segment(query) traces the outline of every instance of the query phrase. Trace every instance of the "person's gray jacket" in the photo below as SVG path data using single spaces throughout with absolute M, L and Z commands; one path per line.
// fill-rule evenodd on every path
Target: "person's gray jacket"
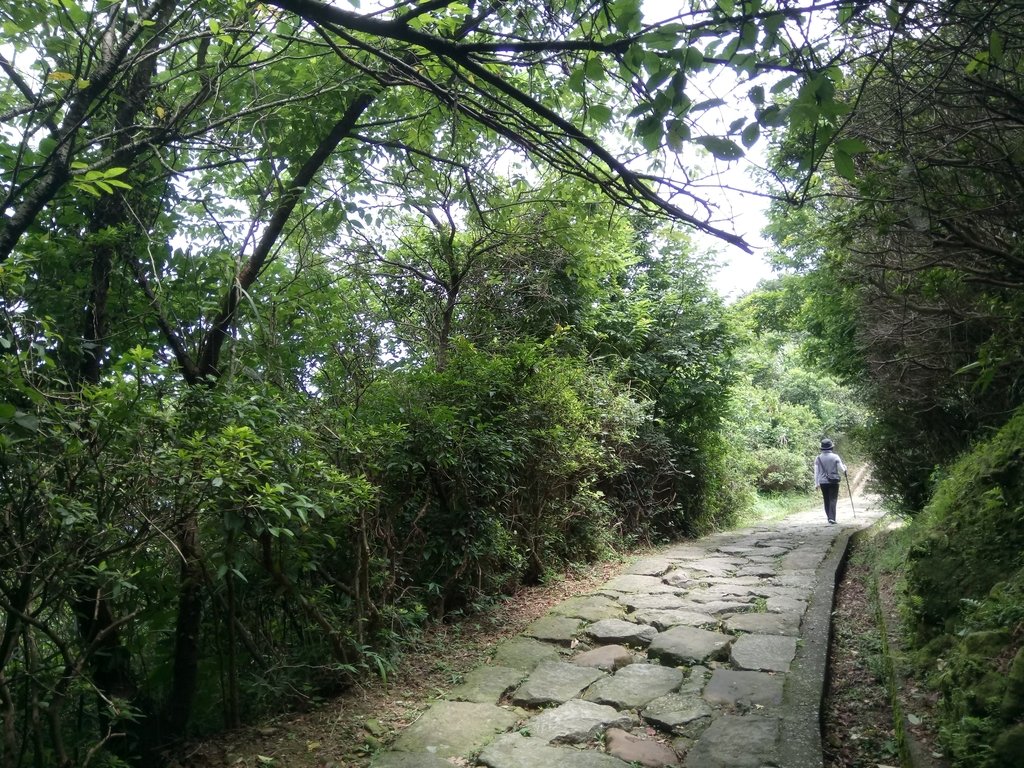
M 819 487 L 823 484 L 829 482 L 837 482 L 846 472 L 846 467 L 839 455 L 830 450 L 823 450 L 816 458 L 814 462 L 814 472 L 815 486 Z

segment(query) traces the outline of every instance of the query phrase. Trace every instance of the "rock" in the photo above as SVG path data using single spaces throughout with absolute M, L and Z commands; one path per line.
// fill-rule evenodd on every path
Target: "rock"
M 731 632 L 743 632 L 768 635 L 798 636 L 801 618 L 797 613 L 747 613 L 730 617 L 725 620 L 724 627 Z
M 747 709 L 756 706 L 779 706 L 782 702 L 784 677 L 762 672 L 716 669 L 702 692 L 705 700 L 712 705 L 722 705 L 736 708 Z
M 633 664 L 621 670 L 614 675 L 595 682 L 587 692 L 585 698 L 590 701 L 610 705 L 619 709 L 636 709 L 658 697 L 678 689 L 685 677 L 679 669 L 651 664 Z
M 767 611 L 773 613 L 789 613 L 801 616 L 805 613 L 807 606 L 807 602 L 787 597 L 770 597 L 767 601 Z
M 754 602 L 743 602 L 735 600 L 730 601 L 724 600 L 715 600 L 704 602 L 697 602 L 691 603 L 696 610 L 710 614 L 717 615 L 751 612 L 755 611 L 757 607 Z
M 382 725 L 378 719 L 374 718 L 370 718 L 364 722 L 363 727 L 368 733 L 379 738 L 387 734 L 387 729 Z
M 696 735 L 691 725 L 698 724 L 697 730 L 709 723 L 712 712 L 711 708 L 699 695 L 691 694 L 670 693 L 653 700 L 643 708 L 641 715 L 644 720 L 663 730 L 682 735 Z
M 548 615 L 536 620 L 529 625 L 523 634 L 541 641 L 550 642 L 569 648 L 581 624 L 580 620 L 566 616 Z
M 674 587 L 683 588 L 690 588 L 700 583 L 700 575 L 692 571 L 685 569 L 675 569 L 665 574 L 662 578 L 663 582 Z
M 744 564 L 741 559 L 726 557 L 719 558 L 711 557 L 706 557 L 694 561 L 688 562 L 686 566 L 689 570 L 714 576 L 722 577 L 731 575 L 740 567 Z
M 675 750 L 662 743 L 648 739 L 640 738 L 620 729 L 615 728 L 608 731 L 606 735 L 606 749 L 608 753 L 630 764 L 638 764 L 647 768 L 665 768 L 669 766 L 676 766 L 680 764 Z
M 722 657 L 733 640 L 731 636 L 687 626 L 678 626 L 658 634 L 648 646 L 648 655 L 672 666 L 683 664 L 695 664 Z
M 516 733 L 509 733 L 500 737 L 482 751 L 478 758 L 478 762 L 490 768 L 629 768 L 628 764 L 612 756 L 593 751 L 580 750 L 570 747 L 559 747 L 546 744 L 543 740 L 526 737 Z
M 539 664 L 546 661 L 558 661 L 560 657 L 556 649 L 550 645 L 530 638 L 515 637 L 498 645 L 494 658 L 495 665 L 519 669 L 529 672 Z
M 445 759 L 429 753 L 389 752 L 384 752 L 373 757 L 370 762 L 370 768 L 452 768 L 453 764 Z
M 693 626 L 716 626 L 719 620 L 709 613 L 683 609 L 674 610 L 639 610 L 632 616 L 640 623 L 651 625 L 661 631 L 680 625 Z
M 463 683 L 455 688 L 445 697 L 449 700 L 496 704 L 504 694 L 518 685 L 526 677 L 527 672 L 522 669 L 492 665 L 484 665 L 472 670 L 466 677 Z
M 634 657 L 628 649 L 620 645 L 604 645 L 579 654 L 572 659 L 572 663 L 586 667 L 591 667 L 608 672 L 613 672 L 634 662 Z
M 524 683 L 523 682 L 513 695 L 513 703 L 520 706 L 534 707 L 565 703 L 597 680 L 606 675 L 602 671 L 565 662 L 544 662 L 536 667 Z
M 647 646 L 657 634 L 657 630 L 651 626 L 618 619 L 606 619 L 593 623 L 585 629 L 585 633 L 601 644 L 619 644 L 642 648 Z
M 532 738 L 541 739 L 548 743 L 563 744 L 575 744 L 584 743 L 594 739 L 610 727 L 630 727 L 633 723 L 633 717 L 628 713 L 621 713 L 612 707 L 578 699 L 572 699 L 555 708 L 547 710 L 528 721 L 522 730 Z
M 795 655 L 797 642 L 796 638 L 776 635 L 755 635 L 751 634 L 738 637 L 730 648 L 730 659 L 737 668 L 744 670 L 787 672 Z
M 668 586 L 658 577 L 639 575 L 621 575 L 610 580 L 601 587 L 602 591 L 633 593 L 670 593 L 675 591 L 673 587 Z
M 623 615 L 623 607 L 615 599 L 599 595 L 572 597 L 552 609 L 552 613 L 578 618 L 588 622 L 595 622 L 603 619 L 618 618 Z
M 683 608 L 690 603 L 676 594 L 660 593 L 662 594 L 625 594 L 618 597 L 619 602 L 631 611 L 650 610 L 671 610 Z
M 745 716 L 731 716 L 727 715 L 713 721 L 687 753 L 685 763 L 685 768 L 760 768 L 771 765 L 777 765 L 778 741 L 781 722 L 775 718 L 751 715 Z
M 809 588 L 813 588 L 816 582 L 816 570 L 800 570 L 796 571 L 788 570 L 779 573 L 776 580 L 779 585 Z
M 660 577 L 668 571 L 672 566 L 672 561 L 665 558 L 647 558 L 637 561 L 624 572 L 629 575 L 643 575 Z
M 511 728 L 517 720 L 516 715 L 509 711 L 493 705 L 474 703 L 441 701 L 434 704 L 415 722 L 400 733 L 393 746 L 394 751 L 411 752 L 425 752 L 441 757 L 465 757 L 476 751 L 493 739 L 495 735 Z

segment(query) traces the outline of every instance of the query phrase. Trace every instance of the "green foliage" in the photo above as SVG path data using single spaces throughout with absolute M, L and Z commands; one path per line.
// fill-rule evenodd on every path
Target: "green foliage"
M 908 575 L 912 593 L 917 596 L 916 613 L 919 631 L 927 638 L 931 633 L 946 631 L 959 620 L 962 601 L 982 599 L 995 584 L 1024 565 L 1021 554 L 1024 550 L 1024 457 L 1020 454 L 1024 436 L 1024 413 L 1018 413 L 993 437 L 980 443 L 952 467 L 940 482 L 917 527 L 918 535 L 911 552 Z
M 1024 621 L 1024 474 L 1020 448 L 1024 432 L 1024 414 L 1018 412 L 995 436 L 980 442 L 948 471 L 922 515 L 914 521 L 907 565 L 908 604 L 924 669 L 938 669 L 932 680 L 942 694 L 942 737 L 956 765 L 1006 768 L 1019 762 L 1020 752 L 1014 729 L 1024 709 L 1024 667 L 1021 638 Z

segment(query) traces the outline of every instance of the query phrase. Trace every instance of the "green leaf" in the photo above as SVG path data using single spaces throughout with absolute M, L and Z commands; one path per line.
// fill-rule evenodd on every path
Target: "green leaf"
M 851 181 L 855 180 L 856 176 L 856 170 L 851 156 L 835 147 L 833 153 L 833 158 L 835 169 L 839 175 Z
M 601 104 L 593 104 L 588 109 L 588 116 L 593 120 L 601 125 L 605 125 L 609 123 L 613 116 L 613 112 L 611 108 Z
M 570 91 L 581 95 L 585 93 L 586 89 L 586 72 L 584 67 L 578 67 L 573 70 L 568 79 L 566 84 Z
M 211 485 L 216 488 L 222 487 L 224 483 L 224 479 L 220 476 L 215 476 L 211 481 Z
M 703 66 L 704 62 L 704 55 L 700 50 L 693 46 L 691 46 L 686 49 L 684 62 L 684 66 L 690 70 L 696 70 Z
M 40 424 L 38 417 L 32 414 L 28 414 L 17 410 L 13 417 L 14 422 L 23 428 L 32 431 L 38 431 Z
M 745 148 L 750 148 L 758 139 L 760 135 L 760 125 L 756 122 L 752 122 L 745 127 L 741 135 L 741 140 Z
M 839 139 L 836 143 L 837 149 L 851 156 L 857 154 L 869 151 L 869 146 L 861 139 L 855 138 Z
M 7 403 L 0 403 L 0 419 L 7 421 L 14 417 L 17 409 L 14 405 Z
M 764 104 L 765 98 L 765 90 L 763 86 L 758 85 L 751 88 L 748 92 L 748 99 L 756 106 L 760 106 Z
M 637 124 L 635 131 L 645 149 L 652 152 L 658 149 L 661 144 L 663 127 L 661 118 L 657 115 L 651 115 L 646 117 Z
M 744 151 L 734 142 L 725 138 L 710 136 L 696 138 L 695 142 L 703 146 L 717 159 L 729 161 L 738 159 L 744 157 Z
M 798 79 L 798 75 L 791 75 L 781 79 L 770 88 L 772 94 L 778 94 L 783 92 L 790 88 Z

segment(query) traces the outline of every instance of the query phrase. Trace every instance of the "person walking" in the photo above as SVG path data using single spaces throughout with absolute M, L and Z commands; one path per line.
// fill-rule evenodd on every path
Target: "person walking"
M 821 441 L 820 446 L 821 451 L 814 461 L 814 471 L 815 485 L 821 489 L 826 516 L 829 524 L 836 524 L 836 510 L 840 487 L 840 480 L 846 472 L 846 467 L 839 455 L 834 452 L 834 442 L 830 439 L 826 438 Z

